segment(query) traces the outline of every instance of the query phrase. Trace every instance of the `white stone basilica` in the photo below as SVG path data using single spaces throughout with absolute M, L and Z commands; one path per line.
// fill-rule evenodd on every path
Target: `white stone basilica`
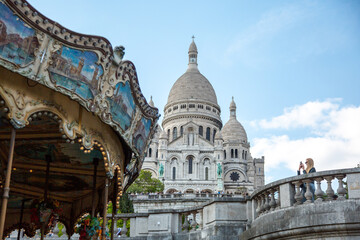
M 205 192 L 212 193 L 220 191 L 232 193 L 242 193 L 246 192 L 250 194 L 258 187 L 264 185 L 264 157 L 259 159 L 253 158 L 250 153 L 250 147 L 245 130 L 236 117 L 236 105 L 233 98 L 230 104 L 230 118 L 223 128 L 220 116 L 221 110 L 214 90 L 211 84 L 198 70 L 197 57 L 198 52 L 194 39 L 189 48 L 189 58 L 188 69 L 174 84 L 169 94 L 167 103 L 164 109 L 164 117 L 161 129 L 160 125 L 150 144 L 142 169 L 152 172 L 153 177 L 159 178 L 165 185 L 164 192 L 168 193 L 179 192 L 186 193 Z M 150 104 L 154 105 L 151 99 Z

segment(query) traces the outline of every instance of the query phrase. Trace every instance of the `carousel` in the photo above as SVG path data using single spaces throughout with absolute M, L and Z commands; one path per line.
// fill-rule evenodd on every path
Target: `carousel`
M 155 130 L 156 122 L 159 117 L 157 109 L 149 105 L 141 92 L 135 68 L 132 62 L 123 60 L 124 47 L 113 48 L 107 39 L 101 37 L 80 34 L 67 29 L 41 14 L 24 0 L 0 0 L 0 168 L 1 202 L 0 235 L 3 239 L 14 230 L 23 229 L 28 237 L 34 236 L 36 230 L 40 230 L 42 240 L 58 221 L 65 225 L 68 238 L 77 230 L 81 239 L 105 238 L 106 216 L 107 205 L 110 200 L 117 208 L 122 194 L 138 175 L 144 158 L 144 152 Z

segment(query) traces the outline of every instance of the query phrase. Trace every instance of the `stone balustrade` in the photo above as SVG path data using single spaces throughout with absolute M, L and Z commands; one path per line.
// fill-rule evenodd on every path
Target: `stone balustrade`
M 252 212 L 251 220 L 255 219 L 260 216 L 277 210 L 294 206 L 300 206 L 306 204 L 314 204 L 326 201 L 343 201 L 347 199 L 360 198 L 360 187 L 359 183 L 360 179 L 360 168 L 355 168 L 353 169 L 346 169 L 327 171 L 317 172 L 309 174 L 301 175 L 284 179 L 268 184 L 261 188 L 256 190 L 251 196 Z M 335 181 L 339 184 L 337 189 L 333 189 L 333 182 Z M 321 188 L 322 182 L 325 182 L 327 186 L 326 190 Z M 347 179 L 347 187 L 344 186 L 344 179 Z
M 126 222 L 130 221 L 130 239 L 136 238 L 137 239 L 167 239 L 171 235 L 182 236 L 186 239 L 202 239 L 202 236 L 212 236 L 217 235 L 222 236 L 226 234 L 230 235 L 236 238 L 241 231 L 245 230 L 246 218 L 244 214 L 237 214 L 237 212 L 246 212 L 246 200 L 233 198 L 219 197 L 199 206 L 176 209 L 154 209 L 144 213 L 120 214 L 114 215 L 114 222 L 122 219 L 123 221 L 120 239 L 124 239 L 129 230 L 126 226 Z M 108 218 L 111 219 L 112 215 L 108 214 Z M 114 230 L 114 237 L 118 231 Z
M 157 209 L 149 208 L 149 212 L 128 214 L 121 214 L 115 215 L 115 220 L 124 219 L 120 239 L 134 239 L 138 240 L 153 239 L 161 240 L 170 239 L 214 239 L 218 240 L 227 239 L 255 240 L 260 239 L 305 239 L 329 239 L 333 240 L 344 239 L 358 239 L 360 235 L 360 168 L 318 172 L 292 177 L 273 182 L 257 190 L 249 197 L 243 197 L 238 195 L 198 194 L 175 194 L 141 195 L 133 196 L 134 202 L 141 201 L 161 206 Z M 198 205 L 193 206 L 185 205 L 189 201 L 198 201 Z M 130 231 L 125 225 L 130 222 Z M 345 238 L 349 236 L 354 236 L 354 238 Z M 126 238 L 127 232 L 130 237 Z
M 140 195 L 131 194 L 130 197 L 131 200 L 143 200 L 150 199 L 148 200 L 157 199 L 155 200 L 162 199 L 176 199 L 197 198 L 204 198 L 208 199 L 217 198 L 229 197 L 234 198 L 246 198 L 242 195 L 234 194 L 227 194 L 207 193 L 174 193 L 170 194 L 138 194 Z
M 130 221 L 130 226 L 137 226 L 138 229 L 132 229 L 132 236 L 141 236 L 145 232 L 148 236 L 148 229 L 145 230 L 140 228 L 144 227 L 150 228 L 150 232 L 152 230 L 161 232 L 162 231 L 173 233 L 186 233 L 190 232 L 199 231 L 202 229 L 203 217 L 203 207 L 197 207 L 195 208 L 191 208 L 180 210 L 165 209 L 163 210 L 150 211 L 149 213 L 140 213 L 122 214 L 118 214 L 114 215 L 114 222 L 117 222 L 119 220 L 123 220 L 120 235 L 116 236 L 118 231 L 117 228 L 114 228 L 114 233 L 115 239 L 119 237 L 123 238 L 127 236 L 129 230 L 127 227 L 127 222 Z M 171 222 L 175 222 L 175 227 L 169 226 L 167 221 L 171 214 Z M 113 216 L 109 214 L 108 216 L 111 220 Z M 147 223 L 145 224 L 139 224 L 139 222 Z

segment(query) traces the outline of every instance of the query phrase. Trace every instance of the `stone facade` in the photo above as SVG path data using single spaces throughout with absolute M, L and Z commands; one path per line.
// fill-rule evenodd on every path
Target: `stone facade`
M 258 159 L 251 157 L 250 146 L 245 129 L 236 118 L 236 105 L 233 98 L 230 105 L 230 120 L 223 126 L 220 116 L 221 110 L 217 102 L 216 94 L 211 84 L 198 70 L 197 57 L 197 46 L 193 40 L 189 48 L 189 61 L 187 70 L 174 84 L 169 94 L 167 103 L 164 109 L 164 117 L 161 128 L 160 125 L 151 142 L 142 168 L 151 172 L 165 184 L 164 192 L 169 193 L 177 192 L 188 193 L 204 192 L 247 193 L 251 194 L 256 188 L 264 185 L 264 157 Z

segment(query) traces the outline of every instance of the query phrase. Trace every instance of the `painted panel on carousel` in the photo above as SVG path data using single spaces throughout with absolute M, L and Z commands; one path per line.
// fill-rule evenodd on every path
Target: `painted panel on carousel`
M 22 67 L 26 66 L 33 62 L 35 58 L 35 49 L 39 48 L 39 43 L 34 29 L 31 28 L 23 21 L 17 16 L 4 4 L 0 2 L 0 57 L 4 59 L 9 62 L 16 64 Z
M 62 46 L 61 49 L 54 53 L 53 57 L 53 61 L 48 70 L 49 70 L 51 80 L 57 85 L 70 91 L 73 92 L 85 100 L 93 99 L 95 95 L 97 95 L 99 91 L 99 78 L 103 75 L 103 71 L 102 67 L 97 64 L 98 58 L 97 54 L 93 52 L 89 51 L 82 51 L 64 46 Z
M 92 190 L 92 179 L 87 176 L 62 173 L 56 173 L 52 172 L 49 181 L 49 190 L 59 193 L 67 193 L 72 192 L 73 196 L 80 194 L 84 190 Z M 34 170 L 31 174 L 28 170 L 18 169 L 12 172 L 11 181 L 14 184 L 18 184 L 21 186 L 28 186 L 33 187 L 39 189 L 45 189 L 46 172 Z
M 146 141 L 149 135 L 152 121 L 150 120 L 152 119 L 147 119 L 143 117 L 137 124 L 137 126 L 134 135 L 134 144 L 138 152 L 143 152 L 145 147 Z
M 74 166 L 79 167 L 86 169 L 93 169 L 93 157 L 101 158 L 101 152 L 95 149 L 87 154 L 79 150 L 79 144 L 59 143 L 55 141 L 49 141 L 52 143 L 45 143 L 42 141 L 34 141 L 31 143 L 20 143 L 16 145 L 15 152 L 15 156 L 18 162 L 25 164 L 30 164 L 37 163 L 45 161 L 45 157 L 48 153 L 53 160 L 52 165 L 59 167 L 70 167 Z
M 112 119 L 119 124 L 121 128 L 125 131 L 131 126 L 131 120 L 133 119 L 135 112 L 135 103 L 131 92 L 130 85 L 128 81 L 126 81 L 125 84 L 121 82 L 119 83 L 115 86 L 114 95 L 111 97 L 107 97 L 108 102 L 109 100 L 110 108 L 110 112 L 112 116 Z

